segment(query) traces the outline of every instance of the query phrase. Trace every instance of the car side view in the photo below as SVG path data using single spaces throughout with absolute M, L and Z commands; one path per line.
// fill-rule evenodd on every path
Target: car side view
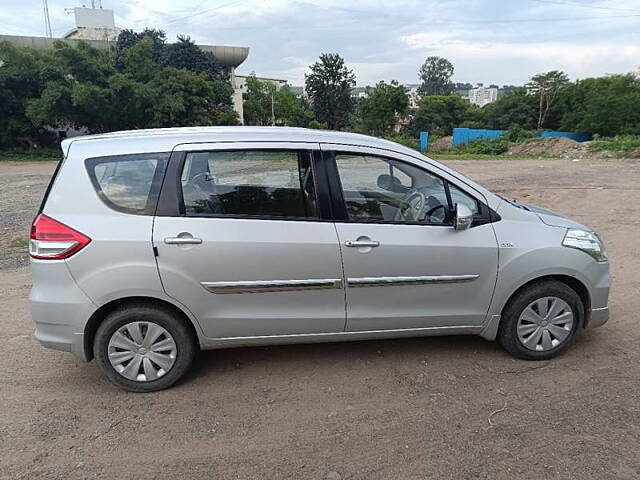
M 126 390 L 144 392 L 167 388 L 185 375 L 199 349 L 436 335 L 475 334 L 498 342 L 515 357 L 533 360 L 550 359 L 565 350 L 580 329 L 597 327 L 608 321 L 609 265 L 603 243 L 592 229 L 543 209 L 502 198 L 447 167 L 397 143 L 356 134 L 280 127 L 198 127 L 120 132 L 67 139 L 62 142 L 63 156 L 32 225 L 30 247 L 33 284 L 29 300 L 39 342 L 48 347 L 68 351 L 86 362 L 94 358 L 109 380 Z

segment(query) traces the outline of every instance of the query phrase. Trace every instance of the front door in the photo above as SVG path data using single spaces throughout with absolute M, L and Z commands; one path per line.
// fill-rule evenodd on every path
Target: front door
M 161 279 L 167 293 L 186 306 L 198 319 L 206 336 L 213 338 L 340 332 L 344 330 L 345 312 L 340 253 L 335 228 L 331 222 L 321 218 L 312 157 L 318 146 L 314 144 L 212 144 L 208 146 L 181 146 L 183 153 L 174 153 L 171 160 L 178 158 L 181 164 L 174 175 L 181 178 L 164 180 L 176 184 L 180 206 L 177 215 L 155 217 L 153 237 Z
M 479 326 L 484 320 L 492 297 L 497 275 L 497 242 L 491 223 L 482 220 L 489 210 L 480 200 L 441 176 L 436 175 L 415 163 L 361 149 L 359 152 L 337 150 L 326 155 L 335 165 L 342 189 L 344 219 L 336 222 L 347 285 L 347 331 L 356 331 L 442 327 Z M 454 204 L 462 201 L 476 213 L 475 225 L 464 231 L 454 230 L 450 213 Z

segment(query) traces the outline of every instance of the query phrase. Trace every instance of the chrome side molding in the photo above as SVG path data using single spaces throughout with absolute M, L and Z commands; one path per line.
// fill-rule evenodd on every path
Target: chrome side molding
M 415 285 L 420 285 L 444 283 L 456 283 L 469 282 L 477 279 L 480 275 L 441 275 L 437 276 L 409 276 L 387 277 L 371 277 L 347 278 L 347 285 L 354 288 L 361 287 L 388 286 Z
M 343 284 L 342 279 L 308 279 L 306 280 L 279 280 L 257 281 L 210 282 L 202 282 L 201 284 L 207 291 L 217 294 L 259 293 L 286 291 L 308 290 L 331 289 L 341 289 Z
M 256 281 L 208 282 L 200 283 L 207 291 L 217 294 L 262 293 L 285 291 L 313 290 L 328 289 L 340 289 L 343 285 L 342 279 L 308 279 L 304 280 L 278 280 Z M 480 275 L 443 275 L 439 276 L 422 276 L 372 277 L 347 278 L 347 285 L 354 288 L 363 287 L 386 286 L 419 285 L 446 283 L 456 283 L 469 282 L 477 279 Z

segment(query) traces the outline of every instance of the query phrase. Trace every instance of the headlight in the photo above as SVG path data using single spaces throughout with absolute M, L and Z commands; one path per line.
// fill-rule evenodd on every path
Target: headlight
M 562 245 L 566 247 L 573 248 L 586 252 L 599 262 L 605 262 L 608 258 L 604 245 L 596 234 L 593 232 L 577 229 L 569 229 L 565 235 Z

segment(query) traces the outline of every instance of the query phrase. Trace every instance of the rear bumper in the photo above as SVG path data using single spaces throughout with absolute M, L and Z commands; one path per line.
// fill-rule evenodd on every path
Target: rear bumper
M 36 328 L 34 336 L 41 344 L 47 348 L 59 350 L 72 353 L 79 359 L 86 362 L 88 359 L 84 350 L 84 335 L 81 333 L 75 333 L 69 330 L 66 326 L 40 322 L 36 322 Z
M 607 307 L 592 309 L 587 323 L 585 326 L 587 328 L 596 328 L 601 326 L 606 323 L 609 319 L 609 308 Z
M 87 322 L 96 307 L 77 285 L 70 273 L 64 261 L 44 261 L 32 260 L 32 287 L 29 298 L 31 314 L 35 325 L 35 338 L 45 347 L 73 353 L 79 360 L 88 361 L 84 346 L 84 330 Z

